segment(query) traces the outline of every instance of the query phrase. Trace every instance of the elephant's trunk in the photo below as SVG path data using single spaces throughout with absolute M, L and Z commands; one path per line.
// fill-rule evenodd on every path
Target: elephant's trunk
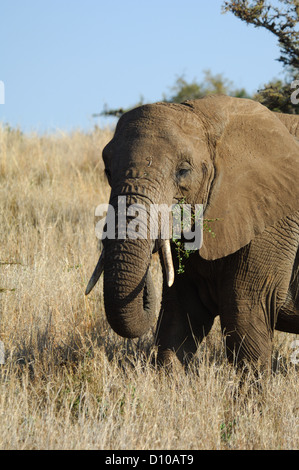
M 121 263 L 122 256 L 119 256 L 122 250 L 119 244 L 112 246 L 111 252 L 114 252 L 114 264 L 107 248 L 107 255 L 105 256 L 103 251 L 101 255 L 84 294 L 88 295 L 99 279 L 104 269 L 105 264 L 104 260 L 106 257 L 106 271 L 104 281 L 104 287 L 105 307 L 108 321 L 113 329 L 120 335 L 126 337 L 138 337 L 145 333 L 151 325 L 154 319 L 156 301 L 155 290 L 149 270 L 149 265 L 146 267 L 143 247 L 138 242 L 132 251 L 142 252 L 141 273 L 145 272 L 142 277 L 136 266 L 131 265 L 132 269 L 128 269 L 126 264 Z M 169 241 L 161 242 L 161 248 L 163 256 L 166 280 L 170 288 L 174 280 L 174 272 Z M 127 288 L 134 285 L 135 289 Z M 130 247 L 126 241 L 126 248 Z
M 149 267 L 151 255 L 150 245 L 147 240 L 107 240 L 105 244 L 104 279 L 104 298 L 106 314 L 108 322 L 115 332 L 124 337 L 132 338 L 141 336 L 148 330 L 153 323 L 155 318 L 155 293 L 151 277 L 149 271 Z
M 121 336 L 130 338 L 139 337 L 148 331 L 155 319 L 155 309 L 156 305 L 155 292 L 149 269 L 154 243 L 148 238 L 104 239 L 104 249 L 86 289 L 86 295 L 90 292 L 104 270 L 104 300 L 107 319 L 113 330 Z M 164 241 L 160 240 L 157 246 L 162 249 L 167 284 L 171 286 L 174 280 L 174 273 L 169 240 Z M 126 223 L 130 223 L 130 218 L 126 218 Z M 115 227 L 119 225 L 117 219 Z

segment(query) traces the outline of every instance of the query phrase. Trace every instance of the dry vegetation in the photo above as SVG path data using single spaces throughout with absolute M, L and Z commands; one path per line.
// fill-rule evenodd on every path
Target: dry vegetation
M 101 150 L 111 136 L 111 131 L 97 129 L 88 135 L 81 132 L 41 136 L 25 135 L 7 127 L 0 127 L 1 250 L 0 255 L 0 339 L 5 346 L 5 364 L 0 365 L 0 449 L 168 449 L 184 450 L 207 449 L 298 449 L 298 370 L 290 361 L 294 335 L 276 334 L 274 353 L 279 360 L 276 373 L 265 380 L 263 390 L 259 392 L 248 383 L 239 391 L 239 375 L 226 361 L 218 323 L 214 328 L 207 341 L 203 343 L 188 373 L 174 373 L 169 377 L 152 367 L 152 332 L 140 341 L 126 341 L 116 336 L 107 325 L 104 314 L 101 285 L 85 298 L 84 290 L 98 255 L 95 233 L 94 209 L 101 202 L 107 202 L 109 192 L 102 174 Z M 161 281 L 160 269 L 157 261 L 153 266 L 158 289 Z

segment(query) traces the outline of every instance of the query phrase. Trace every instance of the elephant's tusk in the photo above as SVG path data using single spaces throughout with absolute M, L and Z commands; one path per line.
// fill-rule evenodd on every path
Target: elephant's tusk
M 165 240 L 162 244 L 162 252 L 166 274 L 167 283 L 169 287 L 171 287 L 174 281 L 174 277 L 175 277 L 171 251 L 170 242 L 169 240 Z
M 88 295 L 94 287 L 98 281 L 104 269 L 104 249 L 101 254 L 97 264 L 93 273 L 86 288 L 85 295 Z

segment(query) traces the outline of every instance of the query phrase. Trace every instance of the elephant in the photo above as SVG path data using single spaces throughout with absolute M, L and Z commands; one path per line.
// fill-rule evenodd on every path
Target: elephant
M 254 100 L 223 95 L 214 95 L 195 100 L 188 100 L 180 104 L 161 102 L 143 105 L 125 113 L 118 121 L 113 138 L 105 147 L 102 154 L 106 173 L 111 190 L 109 205 L 116 208 L 118 196 L 125 196 L 127 205 L 142 204 L 148 212 L 151 204 L 165 204 L 169 206 L 182 199 L 191 205 L 200 204 L 203 209 L 203 219 L 213 224 L 214 236 L 204 230 L 201 248 L 192 251 L 184 263 L 184 273 L 177 274 L 178 263 L 175 244 L 171 238 L 151 240 L 149 236 L 133 239 L 107 238 L 103 240 L 103 250 L 86 290 L 87 295 L 104 272 L 104 301 L 107 320 L 116 333 L 129 339 L 143 336 L 156 321 L 155 338 L 158 363 L 166 366 L 175 363 L 188 364 L 201 342 L 209 333 L 216 317 L 219 316 L 228 359 L 238 366 L 246 363 L 268 370 L 271 365 L 274 330 L 299 334 L 299 116 L 275 113 Z M 159 252 L 163 275 L 161 309 L 157 320 L 155 310 L 155 291 L 149 268 L 154 252 Z M 133 219 L 127 215 L 126 224 Z

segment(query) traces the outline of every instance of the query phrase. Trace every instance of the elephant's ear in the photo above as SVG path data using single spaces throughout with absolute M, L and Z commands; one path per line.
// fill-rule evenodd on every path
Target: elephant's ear
M 199 252 L 204 259 L 217 259 L 235 252 L 247 244 L 255 237 L 263 232 L 266 227 L 272 225 L 281 218 L 299 210 L 299 145 L 297 140 L 291 135 L 282 121 L 273 113 L 263 106 L 250 100 L 225 97 L 208 100 L 204 106 L 208 110 L 211 136 L 209 140 L 213 142 L 213 113 L 217 117 L 217 130 L 215 134 L 219 133 L 219 123 L 222 119 L 220 136 L 216 137 L 214 147 L 215 176 L 210 191 L 210 195 L 204 217 L 214 233 L 214 238 L 209 232 L 204 232 L 203 246 Z M 207 110 L 199 114 L 207 116 Z

